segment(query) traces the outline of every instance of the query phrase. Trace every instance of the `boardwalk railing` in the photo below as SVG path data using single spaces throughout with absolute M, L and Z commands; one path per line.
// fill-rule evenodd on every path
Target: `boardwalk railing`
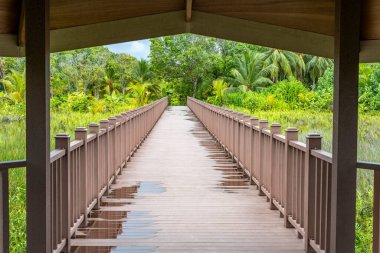
M 84 127 L 78 127 L 75 131 L 75 140 L 70 142 L 70 136 L 66 134 L 56 134 L 56 148 L 50 153 L 51 185 L 51 218 L 52 252 L 56 253 L 63 251 L 68 252 L 70 248 L 70 239 L 75 233 L 78 227 L 86 224 L 88 213 L 99 205 L 101 196 L 108 191 L 111 184 L 129 159 L 152 129 L 169 103 L 167 98 L 163 98 L 150 104 L 121 114 L 106 120 L 101 120 L 100 124 L 94 123 L 89 124 L 89 131 Z M 1 230 L 0 241 L 1 245 L 0 252 L 8 253 L 9 249 L 8 186 L 8 169 L 27 166 L 25 161 L 16 161 L 14 162 L 0 163 L 0 219 Z
M 89 125 L 89 134 L 86 128 L 82 127 L 77 128 L 75 132 L 75 140 L 70 143 L 70 136 L 66 134 L 57 134 L 56 139 L 56 149 L 51 152 L 51 162 L 50 167 L 51 171 L 52 201 L 52 244 L 55 252 L 66 251 L 70 248 L 70 239 L 81 224 L 86 224 L 89 212 L 99 204 L 101 196 L 108 191 L 110 186 L 126 163 L 151 130 L 169 103 L 166 97 L 148 105 L 111 117 L 107 120 L 101 120 L 99 124 L 93 123 Z
M 299 238 L 304 238 L 306 252 L 330 252 L 331 190 L 332 154 L 321 150 L 321 136 L 317 134 L 309 134 L 306 139 L 306 144 L 298 141 L 298 130 L 294 128 L 286 128 L 285 135 L 281 135 L 281 125 L 276 123 L 269 125 L 267 120 L 263 120 L 213 105 L 188 97 L 188 106 L 214 137 L 231 156 L 236 163 L 248 176 L 253 184 L 257 185 L 259 194 L 267 197 L 270 209 L 278 209 L 286 227 L 293 227 L 297 230 Z

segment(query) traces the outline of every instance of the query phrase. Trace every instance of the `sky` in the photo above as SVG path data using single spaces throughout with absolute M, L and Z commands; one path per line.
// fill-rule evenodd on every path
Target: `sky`
M 111 51 L 115 53 L 125 53 L 133 56 L 137 58 L 138 59 L 148 59 L 148 57 L 150 50 L 150 41 L 148 40 L 138 40 L 140 41 L 135 41 L 116 44 L 109 45 L 105 46 Z

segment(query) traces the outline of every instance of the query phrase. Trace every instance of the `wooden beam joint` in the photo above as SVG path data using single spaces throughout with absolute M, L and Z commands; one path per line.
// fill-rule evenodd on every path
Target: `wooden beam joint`
M 187 22 L 191 22 L 192 20 L 192 0 L 186 0 L 186 14 L 185 21 Z

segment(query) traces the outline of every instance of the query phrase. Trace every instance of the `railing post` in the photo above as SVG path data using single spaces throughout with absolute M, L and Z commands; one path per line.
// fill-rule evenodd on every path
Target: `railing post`
M 117 147 L 116 142 L 117 142 L 116 137 L 116 130 L 117 132 L 116 125 L 117 121 L 116 117 L 109 117 L 109 123 L 112 127 L 113 125 L 113 130 L 111 130 L 110 135 L 112 135 L 112 137 L 110 137 L 110 140 L 109 145 L 112 146 L 111 151 L 109 154 L 112 162 L 111 163 L 111 169 L 114 175 L 114 182 L 116 179 L 116 170 L 117 166 L 116 151 Z
M 373 202 L 374 209 L 373 212 L 373 253 L 380 253 L 380 171 L 374 171 L 374 186 L 373 193 L 374 191 Z
M 62 196 L 60 196 L 62 200 L 62 204 L 63 210 L 61 210 L 62 220 L 62 237 L 66 239 L 66 245 L 63 252 L 70 252 L 71 244 L 71 235 L 70 231 L 71 227 L 71 215 L 70 217 L 71 209 L 71 201 L 70 196 L 71 196 L 70 168 L 70 162 L 71 164 L 70 155 L 70 135 L 66 134 L 57 134 L 55 137 L 55 149 L 67 150 L 65 156 L 61 158 L 61 178 Z M 53 249 L 54 247 L 57 245 L 53 245 Z
M 259 165 L 259 174 L 257 179 L 259 182 L 258 188 L 260 197 L 261 196 L 265 196 L 265 194 L 262 190 L 262 183 L 264 172 L 263 163 L 264 165 L 264 151 L 262 150 L 264 146 L 264 134 L 262 133 L 264 129 L 268 128 L 268 120 L 267 120 L 264 119 L 259 121 L 260 135 L 259 142 L 260 144 L 258 152 L 259 152 L 259 156 L 258 156 L 260 160 Z
M 106 193 L 108 196 L 109 192 L 109 187 L 108 183 L 109 179 L 110 162 L 110 158 L 109 153 L 110 153 L 109 142 L 109 121 L 105 119 L 104 119 L 100 121 L 100 128 L 105 130 L 105 134 L 104 132 L 105 138 L 105 152 L 106 154 L 105 159 L 106 169 L 105 167 L 106 181 Z
M 123 118 L 123 136 L 122 140 L 123 152 L 122 154 L 123 158 L 122 158 L 125 162 L 125 166 L 126 166 L 128 154 L 126 153 L 128 153 L 127 136 L 128 121 L 128 117 L 127 113 L 121 113 L 121 114 Z
M 0 238 L 0 252 L 9 253 L 9 187 L 8 170 L 5 170 L 0 172 L 0 227 L 1 231 Z
M 290 212 L 292 204 L 292 193 L 293 177 L 292 158 L 292 151 L 291 153 L 292 148 L 289 146 L 289 142 L 292 141 L 297 141 L 298 139 L 298 129 L 296 128 L 287 128 L 285 132 L 286 143 L 285 146 L 285 167 L 286 165 L 285 172 L 286 170 L 285 177 L 285 195 L 284 214 L 285 212 L 284 219 L 284 226 L 287 228 L 291 228 L 293 227 L 289 221 L 289 216 L 293 214 Z
M 314 253 L 314 251 L 309 244 L 309 240 L 312 239 L 313 233 L 315 228 L 314 223 L 315 216 L 316 212 L 315 207 L 315 191 L 316 169 L 315 159 L 311 155 L 311 150 L 316 149 L 321 149 L 321 143 L 322 137 L 318 134 L 309 134 L 306 138 L 305 168 L 304 197 L 304 205 L 305 237 L 304 239 L 305 249 L 307 253 Z
M 270 179 L 269 181 L 271 182 L 268 190 L 270 191 L 270 208 L 271 210 L 275 210 L 277 209 L 273 202 L 273 188 L 275 184 L 275 176 L 273 176 L 274 168 L 274 162 L 275 152 L 278 152 L 274 144 L 275 140 L 274 139 L 274 135 L 282 133 L 281 132 L 281 124 L 277 123 L 272 123 L 271 126 L 271 133 L 270 152 L 270 160 L 269 158 L 270 164 L 269 166 L 270 170 L 270 174 L 269 172 Z
M 81 213 L 83 213 L 84 217 L 84 222 L 81 224 L 86 227 L 87 223 L 87 214 L 88 198 L 87 200 L 88 195 L 88 191 L 89 185 L 92 182 L 88 182 L 88 177 L 87 156 L 87 128 L 83 127 L 77 127 L 75 131 L 75 139 L 78 140 L 82 140 L 84 145 L 80 148 L 83 148 L 83 152 L 82 154 L 81 152 L 79 164 L 80 162 L 80 187 L 81 191 L 74 194 L 79 194 L 81 195 L 80 200 L 80 205 Z
M 93 208 L 98 209 L 100 205 L 100 200 L 99 193 L 98 193 L 101 189 L 100 190 L 99 175 L 99 163 L 100 159 L 99 146 L 99 131 L 100 129 L 99 124 L 95 123 L 90 123 L 89 126 L 89 132 L 92 134 L 96 134 L 96 138 L 93 140 L 94 150 L 94 157 L 92 157 L 93 161 L 93 166 L 94 166 L 93 170 L 95 175 L 94 175 L 96 194 L 95 198 L 97 199 L 96 205 Z
M 253 173 L 255 165 L 255 153 L 259 147 L 255 147 L 255 142 L 254 131 L 253 127 L 258 125 L 259 123 L 259 119 L 256 117 L 251 117 L 250 120 L 250 125 L 251 123 L 250 130 L 250 155 L 251 153 L 250 160 L 251 165 L 250 168 L 250 184 L 252 184 L 255 182 L 252 179 L 254 173 Z

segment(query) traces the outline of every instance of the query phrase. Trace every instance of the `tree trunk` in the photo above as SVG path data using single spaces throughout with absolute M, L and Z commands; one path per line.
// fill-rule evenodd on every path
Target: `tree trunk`
M 193 93 L 192 97 L 195 97 L 196 96 L 197 86 L 198 78 L 194 80 L 193 83 Z

